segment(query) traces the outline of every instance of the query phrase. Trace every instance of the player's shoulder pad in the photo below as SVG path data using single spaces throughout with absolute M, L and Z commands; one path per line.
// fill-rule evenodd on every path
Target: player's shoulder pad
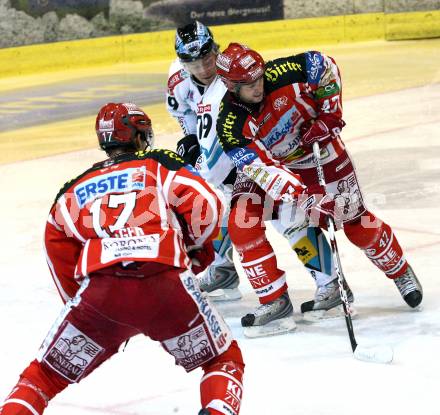
M 242 133 L 251 114 L 252 110 L 243 103 L 233 100 L 228 91 L 220 103 L 216 127 L 219 140 L 224 149 L 241 145 L 244 138 Z
M 326 70 L 326 64 L 324 55 L 317 51 L 309 51 L 304 53 L 306 64 L 306 69 L 308 81 L 311 84 L 318 84 Z
M 151 159 L 155 160 L 168 169 L 176 171 L 185 166 L 185 162 L 178 154 L 171 150 L 165 149 L 151 149 L 153 150 L 142 151 L 138 151 L 133 155 L 138 159 Z
M 302 83 L 307 82 L 306 63 L 306 59 L 305 54 L 300 54 L 298 55 L 294 55 L 287 57 L 280 58 L 267 62 L 264 75 L 265 81 L 265 88 L 266 94 L 284 86 L 294 83 Z
M 110 159 L 109 159 L 102 161 L 95 164 L 90 168 L 85 171 L 81 174 L 65 183 L 59 191 L 56 196 L 54 201 L 54 205 L 58 201 L 63 194 L 64 194 L 73 186 L 80 180 L 85 176 L 91 172 L 98 170 L 104 167 L 109 164 L 111 164 L 114 162 Z

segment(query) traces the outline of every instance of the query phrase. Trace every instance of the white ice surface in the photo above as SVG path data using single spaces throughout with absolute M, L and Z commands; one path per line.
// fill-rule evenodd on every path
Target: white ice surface
M 343 270 L 355 294 L 358 316 L 353 323 L 358 342 L 364 346 L 387 344 L 394 348 L 395 358 L 391 365 L 369 364 L 353 359 L 343 319 L 311 324 L 302 323 L 300 314 L 295 314 L 299 326 L 294 334 L 252 340 L 243 338 L 238 319 L 258 303 L 246 279 L 242 277 L 243 300 L 220 307 L 240 344 L 247 364 L 242 414 L 349 415 L 416 414 L 435 415 L 440 412 L 437 395 L 440 382 L 440 289 L 438 270 L 440 239 L 440 112 L 440 85 L 425 87 L 352 100 L 345 103 L 345 119 L 347 123 L 343 136 L 356 162 L 360 179 L 371 210 L 392 226 L 424 288 L 423 308 L 416 312 L 405 305 L 393 283 L 385 278 L 341 232 L 337 233 Z M 4 398 L 15 383 L 20 372 L 34 356 L 42 340 L 61 308 L 61 302 L 48 272 L 42 248 L 42 235 L 48 209 L 62 183 L 78 174 L 103 155 L 97 151 L 82 151 L 30 161 L 0 165 L 1 196 L 0 279 L 0 401 Z M 46 414 L 82 415 L 103 414 L 128 415 L 143 414 L 154 415 L 177 414 L 196 415 L 199 409 L 198 387 L 201 371 L 196 371 L 188 375 L 156 344 L 142 337 L 135 337 L 123 352 L 118 354 L 78 385 L 73 385 L 51 402 Z M 290 293 L 297 312 L 301 302 L 312 297 L 314 286 L 285 241 L 270 230 L 270 237 L 278 254 L 280 266 L 287 270 Z

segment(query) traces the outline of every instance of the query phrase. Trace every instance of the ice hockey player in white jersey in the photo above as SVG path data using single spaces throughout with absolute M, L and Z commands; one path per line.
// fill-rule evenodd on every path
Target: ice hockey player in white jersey
M 208 27 L 196 21 L 188 25 L 177 29 L 175 46 L 177 58 L 170 66 L 167 97 L 167 107 L 170 114 L 177 119 L 185 135 L 178 143 L 177 152 L 190 164 L 194 165 L 202 177 L 224 194 L 228 206 L 232 195 L 227 185 L 233 185 L 236 178 L 236 169 L 230 158 L 226 156 L 217 138 L 216 125 L 220 102 L 226 91 L 225 85 L 216 74 L 215 60 L 219 50 Z M 310 274 L 315 279 L 317 287 L 312 307 L 308 306 L 308 318 L 312 319 L 333 313 L 340 304 L 339 292 L 333 269 L 329 245 L 322 232 L 317 228 L 306 228 L 296 229 L 286 226 L 276 219 L 273 223 L 275 229 L 284 235 Z M 218 255 L 217 262 L 201 279 L 201 287 L 215 298 L 223 300 L 233 298 L 239 298 L 240 294 L 237 289 L 239 279 L 229 255 L 231 248 L 230 238 L 227 232 L 228 212 L 225 213 L 222 232 L 215 244 Z M 249 330 L 245 333 L 251 337 L 293 330 L 296 325 L 291 317 L 292 307 L 290 300 L 285 305 L 289 308 L 282 313 L 289 314 L 289 324 L 282 329 L 278 325 L 276 312 L 269 318 L 263 317 L 261 322 L 265 329 Z M 350 300 L 354 299 L 350 291 Z
M 184 158 L 186 162 L 196 167 L 202 177 L 223 194 L 226 209 L 229 205 L 230 195 L 228 188 L 232 188 L 236 175 L 235 167 L 229 158 L 223 151 L 216 137 L 216 122 L 219 104 L 226 90 L 224 84 L 216 74 L 216 57 L 218 53 L 218 46 L 214 41 L 211 31 L 207 27 L 196 21 L 182 28 L 177 29 L 175 47 L 178 58 L 171 65 L 169 73 L 167 97 L 167 107 L 170 114 L 178 120 L 185 136 L 178 142 L 177 151 Z M 233 300 L 241 298 L 241 294 L 238 288 L 239 278 L 232 260 L 232 247 L 227 230 L 227 224 L 228 212 L 225 212 L 223 225 L 219 234 L 214 243 L 216 258 L 213 264 L 201 278 L 201 287 L 215 300 Z

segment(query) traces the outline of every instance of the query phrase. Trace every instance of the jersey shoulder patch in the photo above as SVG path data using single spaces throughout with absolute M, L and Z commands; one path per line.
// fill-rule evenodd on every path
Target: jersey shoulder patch
M 169 95 L 173 95 L 175 87 L 183 81 L 188 78 L 188 74 L 183 68 L 174 73 L 169 77 L 167 86 Z
M 299 54 L 288 57 L 280 58 L 267 62 L 264 76 L 265 80 L 265 92 L 270 93 L 277 89 L 290 84 L 297 83 L 303 83 L 307 82 L 306 59 L 304 54 Z

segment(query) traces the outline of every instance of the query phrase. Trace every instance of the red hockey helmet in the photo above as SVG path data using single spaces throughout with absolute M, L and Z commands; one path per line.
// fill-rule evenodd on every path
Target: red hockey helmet
M 216 63 L 217 67 L 217 73 L 221 78 L 228 88 L 230 90 L 234 90 L 237 84 L 251 83 L 263 76 L 265 68 L 265 64 L 264 60 L 260 54 L 244 45 L 237 43 L 230 43 L 228 47 L 221 53 L 217 57 Z
M 151 121 L 147 114 L 133 103 L 108 103 L 101 108 L 96 119 L 95 127 L 100 147 L 104 150 L 120 147 L 133 147 L 135 150 L 135 138 L 139 132 L 142 140 L 146 142 L 148 148 L 153 146 L 153 133 Z

